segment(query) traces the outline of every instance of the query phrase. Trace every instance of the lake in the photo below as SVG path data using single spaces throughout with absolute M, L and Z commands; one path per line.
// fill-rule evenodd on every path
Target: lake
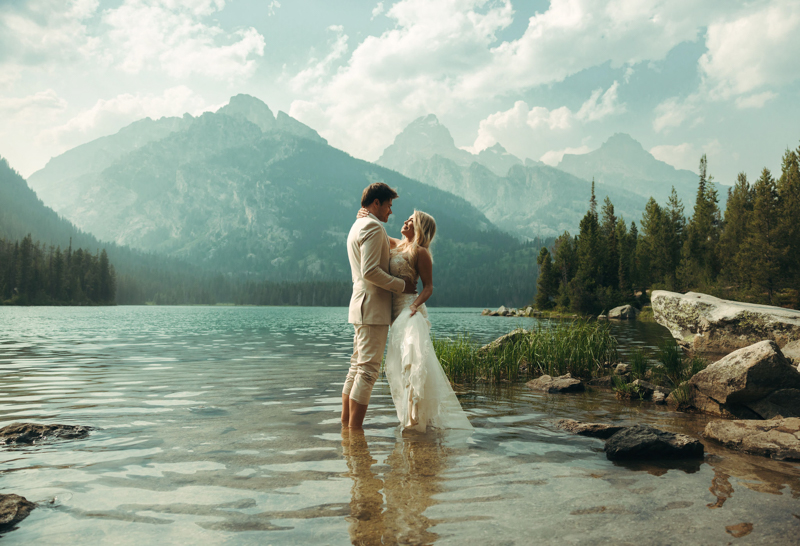
M 153 543 L 252 544 L 599 544 L 796 544 L 800 531 L 800 465 L 735 453 L 707 442 L 705 461 L 623 465 L 606 460 L 600 440 L 570 435 L 555 427 L 560 418 L 630 424 L 642 422 L 699 437 L 708 417 L 673 412 L 650 403 L 617 401 L 610 391 L 561 396 L 533 392 L 521 385 L 455 387 L 475 429 L 471 432 L 400 435 L 388 388 L 383 380 L 375 388 L 363 435 L 340 431 L 341 388 L 352 347 L 352 330 L 341 308 L 214 307 L 0 308 L 0 426 L 22 421 L 70 423 L 96 427 L 88 438 L 0 449 L 0 493 L 17 493 L 42 505 L 3 538 L 4 544 Z M 518 326 L 533 327 L 536 319 L 481 317 L 478 309 L 430 309 L 434 333 L 443 337 L 469 332 L 475 341 L 488 341 Z M 624 351 L 633 346 L 652 347 L 669 333 L 654 323 L 613 324 Z

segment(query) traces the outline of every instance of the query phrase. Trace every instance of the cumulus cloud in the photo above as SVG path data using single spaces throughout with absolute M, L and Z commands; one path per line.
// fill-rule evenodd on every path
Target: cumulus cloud
M 778 86 L 792 82 L 800 78 L 800 58 L 797 54 L 800 49 L 800 13 L 795 0 L 774 0 L 755 4 L 750 12 L 730 19 L 713 22 L 708 28 L 706 42 L 708 50 L 700 59 L 699 65 L 704 75 L 712 97 L 725 99 L 749 93 L 767 86 Z M 744 107 L 753 107 L 761 99 L 753 99 Z M 762 96 L 763 102 L 769 99 Z
M 6 125 L 11 122 L 17 122 L 21 121 L 25 118 L 37 118 L 63 112 L 67 106 L 67 102 L 63 99 L 52 89 L 48 90 L 24 97 L 17 98 L 0 96 L 0 115 L 4 118 Z
M 642 61 L 663 59 L 678 43 L 697 40 L 702 30 L 721 15 L 734 11 L 745 2 L 716 0 L 698 4 L 692 0 L 613 0 L 605 3 L 592 0 L 552 0 L 547 10 L 530 18 L 522 37 L 498 43 L 497 36 L 513 22 L 514 12 L 510 0 L 399 0 L 384 13 L 396 25 L 379 36 L 369 36 L 353 48 L 349 58 L 336 58 L 336 70 L 325 70 L 324 59 L 316 59 L 295 78 L 295 83 L 314 81 L 317 85 L 306 85 L 291 110 L 303 121 L 304 112 L 323 113 L 328 131 L 324 136 L 332 143 L 361 157 L 374 158 L 410 120 L 433 111 L 444 116 L 498 97 L 511 96 L 540 85 L 555 83 L 588 68 L 608 63 L 613 68 L 628 67 L 621 79 L 630 78 L 632 65 Z M 582 120 L 601 119 L 617 100 L 615 87 L 595 96 L 580 115 Z
M 41 132 L 38 138 L 42 143 L 66 149 L 99 137 L 113 133 L 131 122 L 147 117 L 155 119 L 165 116 L 180 116 L 187 112 L 195 114 L 211 109 L 204 99 L 185 86 L 178 86 L 165 90 L 161 95 L 145 94 L 122 94 L 108 100 L 100 99 L 90 108 L 79 113 L 63 124 Z
M 384 7 L 384 3 L 382 1 L 377 3 L 377 5 L 373 9 L 371 15 L 371 19 L 374 19 L 380 15 L 384 13 L 385 9 Z
M 328 30 L 335 33 L 335 37 L 328 52 L 323 58 L 319 59 L 312 57 L 309 62 L 307 68 L 301 71 L 291 79 L 290 84 L 295 91 L 301 92 L 309 90 L 318 90 L 323 78 L 329 75 L 334 67 L 338 62 L 347 52 L 348 36 L 344 34 L 344 28 L 340 25 L 328 26 Z
M 597 121 L 625 111 L 625 105 L 619 103 L 617 91 L 619 85 L 616 81 L 606 90 L 596 89 L 575 113 L 565 106 L 551 110 L 540 106 L 530 108 L 525 101 L 518 101 L 508 110 L 494 113 L 480 122 L 477 138 L 469 150 L 476 153 L 499 142 L 512 152 L 523 157 L 540 155 L 544 150 L 549 154 L 548 158 L 558 156 L 558 162 L 565 151 L 551 151 L 552 140 L 565 138 L 570 139 L 580 138 L 573 129 L 578 130 L 584 123 Z
M 242 29 L 228 34 L 218 26 L 205 24 L 202 20 L 224 7 L 224 0 L 125 0 L 121 6 L 104 11 L 102 22 L 109 27 L 106 37 L 114 65 L 129 73 L 137 73 L 147 69 L 159 69 L 174 77 L 182 77 L 194 74 L 226 79 L 246 77 L 252 74 L 255 69 L 255 57 L 264 55 L 265 39 L 255 28 Z
M 668 164 L 678 169 L 684 169 L 697 172 L 700 158 L 704 152 L 711 159 L 722 152 L 722 148 L 718 140 L 715 139 L 700 146 L 687 142 L 675 145 L 658 145 L 653 147 L 649 151 L 655 158 Z

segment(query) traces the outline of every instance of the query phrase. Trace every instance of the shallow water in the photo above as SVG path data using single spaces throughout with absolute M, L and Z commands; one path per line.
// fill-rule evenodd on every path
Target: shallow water
M 704 462 L 655 465 L 621 465 L 606 461 L 600 440 L 568 435 L 554 425 L 559 418 L 626 423 L 648 422 L 669 430 L 699 436 L 706 419 L 643 403 L 623 404 L 601 390 L 578 395 L 549 395 L 532 392 L 522 386 L 460 388 L 461 401 L 475 428 L 474 433 L 401 436 L 395 431 L 396 419 L 385 382 L 375 388 L 364 435 L 342 433 L 339 426 L 340 392 L 353 342 L 344 309 L 194 307 L 121 307 L 113 308 L 0 308 L 0 425 L 23 421 L 87 424 L 96 428 L 89 438 L 0 450 L 0 493 L 16 493 L 43 504 L 2 540 L 7 544 L 147 543 L 262 544 L 465 544 L 600 543 L 661 544 L 796 543 L 800 527 L 800 465 L 741 455 L 707 443 Z M 530 327 L 535 320 L 481 317 L 476 310 L 431 309 L 435 334 L 445 336 L 469 331 L 477 341 L 487 341 L 519 325 Z M 655 324 L 633 323 L 613 326 L 623 346 L 652 346 L 668 333 Z

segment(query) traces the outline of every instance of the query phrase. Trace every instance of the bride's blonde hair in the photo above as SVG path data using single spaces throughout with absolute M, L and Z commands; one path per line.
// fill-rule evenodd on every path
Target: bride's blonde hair
M 398 251 L 410 253 L 411 257 L 415 260 L 420 247 L 425 248 L 430 252 L 430 246 L 435 236 L 436 230 L 436 222 L 432 216 L 424 212 L 415 209 L 413 214 L 414 236 L 413 240 L 409 241 L 404 238 L 397 246 Z

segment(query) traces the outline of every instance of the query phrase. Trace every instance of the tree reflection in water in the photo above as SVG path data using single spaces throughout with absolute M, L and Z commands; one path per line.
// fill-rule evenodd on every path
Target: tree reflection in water
M 428 508 L 438 503 L 433 496 L 441 491 L 441 473 L 447 466 L 447 448 L 441 444 L 441 439 L 431 435 L 421 435 L 399 439 L 385 463 L 389 467 L 382 479 L 372 467 L 378 462 L 370 453 L 369 446 L 363 431 L 342 429 L 343 452 L 353 483 L 351 492 L 350 515 L 346 519 L 350 522 L 349 531 L 352 544 L 358 545 L 377 544 L 431 544 L 440 537 L 427 529 L 436 523 L 423 515 Z

